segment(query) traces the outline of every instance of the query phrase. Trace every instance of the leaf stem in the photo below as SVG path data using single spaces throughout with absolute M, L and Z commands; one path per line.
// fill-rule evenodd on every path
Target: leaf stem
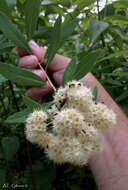
M 49 83 L 53 89 L 55 92 L 56 90 L 55 86 L 54 86 L 46 72 L 43 68 L 40 63 L 38 63 L 40 68 L 44 73 L 45 71 L 46 77 Z

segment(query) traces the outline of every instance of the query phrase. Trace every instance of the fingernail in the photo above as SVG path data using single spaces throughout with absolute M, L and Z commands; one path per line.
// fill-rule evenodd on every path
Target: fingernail
M 39 48 L 39 47 L 35 41 L 31 40 L 30 40 L 28 44 L 33 47 L 35 48 Z

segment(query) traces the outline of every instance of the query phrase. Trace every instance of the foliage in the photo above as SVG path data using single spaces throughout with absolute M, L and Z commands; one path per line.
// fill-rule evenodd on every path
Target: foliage
M 62 84 L 74 79 L 79 80 L 90 71 L 94 74 L 105 88 L 127 114 L 128 98 L 128 35 L 127 37 L 128 29 L 127 25 L 128 19 L 128 4 L 127 0 L 119 1 L 108 4 L 101 10 L 99 11 L 98 0 L 63 0 L 45 0 L 41 1 L 29 0 L 1 0 L 0 3 L 0 93 L 0 138 L 0 188 L 5 183 L 11 184 L 15 183 L 20 184 L 27 185 L 28 189 L 41 190 L 39 189 L 66 190 L 70 190 L 97 189 L 89 167 L 87 166 L 82 168 L 76 167 L 66 164 L 61 166 L 55 165 L 44 156 L 43 150 L 27 142 L 24 133 L 24 120 L 33 109 L 43 109 L 47 110 L 52 104 L 52 92 L 45 97 L 50 101 L 48 103 L 41 105 L 24 96 L 25 92 L 24 86 L 42 86 L 46 83 L 37 76 L 33 74 L 31 70 L 27 69 L 21 69 L 17 68 L 19 57 L 17 54 L 15 45 L 25 50 L 30 54 L 31 52 L 27 44 L 30 39 L 36 40 L 37 43 L 43 46 L 49 46 L 46 55 L 48 66 L 57 52 L 58 53 L 71 57 L 72 60 L 66 69 L 63 77 Z M 98 90 L 96 86 L 93 91 L 95 100 L 98 92 Z

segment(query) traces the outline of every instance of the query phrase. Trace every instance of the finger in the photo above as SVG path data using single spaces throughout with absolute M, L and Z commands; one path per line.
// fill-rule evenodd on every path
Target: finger
M 29 46 L 32 53 L 34 55 L 37 57 L 39 62 L 44 63 L 45 61 L 44 57 L 45 55 L 46 50 L 45 49 L 40 47 L 39 45 L 38 47 L 38 44 L 32 40 L 30 41 L 29 42 Z
M 64 56 L 57 54 L 56 54 L 50 65 L 48 67 L 49 70 L 53 72 L 61 71 L 61 70 L 65 69 L 71 60 L 71 59 L 68 58 Z
M 17 46 L 16 45 L 16 50 L 20 57 L 21 55 L 21 57 L 27 55 L 28 55 L 28 53 Z
M 38 60 L 36 56 L 32 55 L 30 55 L 20 58 L 19 65 L 17 65 L 21 68 L 32 68 L 33 69 L 38 67 Z
M 54 72 L 53 74 L 53 78 L 56 82 L 57 86 L 60 86 L 62 82 L 62 77 L 65 70 L 66 69 L 63 69 L 57 72 Z
M 46 81 L 46 73 L 42 70 L 34 70 L 33 72 L 41 78 Z
M 67 67 L 67 66 L 71 59 L 68 58 L 58 54 L 57 53 L 49 66 L 48 65 L 48 70 L 54 72 L 60 71 L 61 70 Z M 29 46 L 33 54 L 37 57 L 39 61 L 45 65 L 46 65 L 46 59 L 44 59 L 44 58 L 46 51 L 43 47 L 39 47 L 36 42 L 35 42 L 31 40 L 29 43 Z
M 40 88 L 41 87 L 33 87 L 29 89 L 26 93 L 26 97 L 27 96 L 32 99 L 38 102 L 41 102 L 44 95 L 45 96 L 50 90 L 51 92 L 51 86 L 49 85 L 45 86 L 44 86 Z

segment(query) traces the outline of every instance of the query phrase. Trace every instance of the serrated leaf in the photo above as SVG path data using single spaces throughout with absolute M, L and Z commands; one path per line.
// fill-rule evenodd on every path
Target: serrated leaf
M 4 34 L 6 37 L 7 38 L 10 40 L 16 45 L 22 49 L 27 50 L 25 51 L 30 52 L 27 42 L 22 34 L 18 29 L 12 22 L 4 13 L 0 12 L 0 29 Z
M 61 28 L 62 30 L 61 26 L 62 20 L 61 16 L 59 16 L 55 23 L 53 30 L 52 36 L 50 42 L 50 46 L 48 48 L 46 55 L 47 61 L 46 65 L 48 66 L 51 62 L 55 55 L 59 47 L 61 40 Z
M 49 109 L 49 107 L 54 103 L 51 102 L 45 103 L 41 105 L 42 104 L 39 104 L 33 100 L 26 96 L 23 96 L 23 101 L 27 107 L 31 110 L 36 110 L 36 109 L 40 110 L 41 109 L 45 111 L 48 109 Z
M 10 51 L 11 49 L 15 47 L 16 46 L 12 43 L 10 42 L 6 42 L 4 43 L 0 43 L 0 54 L 2 54 Z
M 30 110 L 26 109 L 24 110 L 23 110 L 19 112 L 14 113 L 14 114 L 9 116 L 7 119 L 8 120 L 5 120 L 6 123 L 11 124 L 17 124 L 24 123 L 28 115 L 31 113 Z
M 38 18 L 39 12 L 41 1 L 42 0 L 27 0 L 27 1 L 25 5 L 25 23 L 27 35 L 29 40 L 33 38 L 34 32 L 35 32 Z
M 73 79 L 75 80 L 79 80 L 84 77 L 87 73 L 91 71 L 97 60 L 101 54 L 102 52 L 101 50 L 98 50 L 88 53 L 88 55 L 84 56 L 77 65 L 76 70 L 76 71 L 73 76 L 72 81 Z
M 78 24 L 79 23 L 79 19 L 76 18 L 74 19 L 68 23 L 64 24 L 64 26 L 62 28 L 62 38 L 61 39 L 60 46 L 65 42 L 70 35 L 71 35 Z
M 0 74 L 1 74 L 8 79 L 15 83 L 20 84 L 18 85 L 31 86 L 41 86 L 45 84 L 45 80 L 44 82 L 41 78 L 30 71 L 25 69 L 17 68 L 19 67 L 14 67 L 14 66 L 10 64 L 0 63 Z
M 63 73 L 62 85 L 64 86 L 67 82 L 71 81 L 74 73 L 75 73 L 77 65 L 76 66 L 77 60 L 75 56 L 68 65 L 65 70 L 64 75 Z
M 7 80 L 5 77 L 0 74 L 0 83 L 6 82 Z
M 10 16 L 10 11 L 7 3 L 6 0 L 0 0 L 0 11 L 3 12 L 10 17 L 11 15 Z
M 93 96 L 93 100 L 96 101 L 98 94 L 98 87 L 96 85 L 93 89 L 93 93 L 92 91 Z
M 94 43 L 97 39 L 109 26 L 109 24 L 104 22 L 99 21 L 93 18 L 92 20 L 91 18 L 89 30 L 90 36 L 90 42 L 93 43 Z
M 2 146 L 5 156 L 7 160 L 11 160 L 15 154 L 16 154 L 19 149 L 19 145 L 20 145 L 18 137 L 14 136 L 11 136 L 7 137 L 3 137 L 1 141 Z
M 6 171 L 4 169 L 0 169 L 0 186 L 3 186 L 6 182 Z

